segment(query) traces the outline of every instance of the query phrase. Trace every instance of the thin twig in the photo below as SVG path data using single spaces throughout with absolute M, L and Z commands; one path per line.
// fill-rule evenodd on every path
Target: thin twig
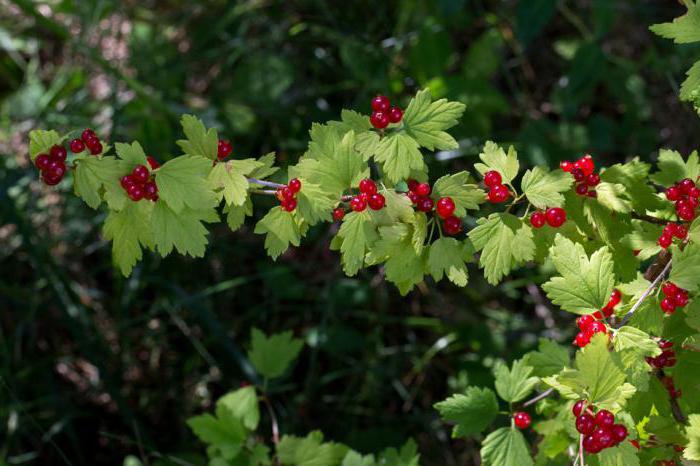
M 653 281 L 645 291 L 642 295 L 632 307 L 625 315 L 617 326 L 618 329 L 623 326 L 631 319 L 633 315 L 641 305 L 646 298 L 651 294 L 658 285 L 670 268 L 673 261 L 669 259 L 668 261 L 660 273 L 655 277 Z
M 522 404 L 523 407 L 526 407 L 536 403 L 552 394 L 555 390 L 552 388 L 548 389 Z
M 582 433 L 580 436 L 579 443 L 579 452 L 580 466 L 585 466 L 584 458 L 584 454 L 583 441 L 584 437 Z
M 272 442 L 276 445 L 280 442 L 279 432 L 279 428 L 277 418 L 275 414 L 271 404 L 267 396 L 263 395 L 261 398 L 267 409 L 271 419 L 272 433 Z
M 259 194 L 276 196 L 277 195 L 277 191 L 275 190 L 261 190 L 257 189 L 255 190 L 251 190 L 250 193 L 253 194 Z
M 671 409 L 673 416 L 678 423 L 685 424 L 686 418 L 676 398 L 669 394 Z M 656 375 L 659 380 L 663 382 L 665 375 L 663 371 L 659 371 Z
M 277 189 L 286 187 L 286 185 L 278 183 L 252 178 L 247 178 L 248 182 L 250 183 Z
M 631 212 L 631 217 L 635 219 L 646 221 L 646 222 L 661 225 L 665 225 L 669 222 L 667 220 L 659 219 L 659 218 L 644 214 L 640 214 L 636 212 Z

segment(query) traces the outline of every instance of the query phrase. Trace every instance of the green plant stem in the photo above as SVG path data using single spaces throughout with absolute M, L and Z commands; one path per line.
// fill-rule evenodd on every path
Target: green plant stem
M 645 221 L 649 223 L 660 225 L 665 225 L 669 222 L 667 220 L 659 219 L 659 218 L 644 214 L 640 214 L 634 211 L 630 213 L 632 218 Z

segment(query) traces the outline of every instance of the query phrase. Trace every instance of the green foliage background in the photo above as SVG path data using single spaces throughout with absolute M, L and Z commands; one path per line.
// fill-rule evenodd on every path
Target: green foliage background
M 649 33 L 648 25 L 671 20 L 685 9 L 673 2 L 593 0 L 583 2 L 540 0 L 497 2 L 467 0 L 368 2 L 276 1 L 148 2 L 0 0 L 0 430 L 0 464 L 117 465 L 126 454 L 155 458 L 166 453 L 197 465 L 202 452 L 184 420 L 211 408 L 218 396 L 256 377 L 246 356 L 252 326 L 269 333 L 291 330 L 306 343 L 292 372 L 268 390 L 284 433 L 303 434 L 318 428 L 329 438 L 368 453 L 415 437 L 427 465 L 477 464 L 478 444 L 450 439 L 451 427 L 442 423 L 432 405 L 468 385 L 492 386 L 492 369 L 499 360 L 511 361 L 535 347 L 540 336 L 568 343 L 574 328 L 571 317 L 549 307 L 534 284 L 544 281 L 538 268 L 521 271 L 495 290 L 476 272 L 467 288 L 428 282 L 404 298 L 373 268 L 349 279 L 342 273 L 336 252 L 328 252 L 329 233 L 322 228 L 311 231 L 311 240 L 272 263 L 264 254 L 262 238 L 247 228 L 233 234 L 224 226 L 214 228 L 207 256 L 196 261 L 178 256 L 161 259 L 149 254 L 126 280 L 112 266 L 108 243 L 98 235 L 101 218 L 72 196 L 42 188 L 27 158 L 26 133 L 35 126 L 68 129 L 90 126 L 108 140 L 137 140 L 161 162 L 177 152 L 180 112 L 195 113 L 233 142 L 235 159 L 276 151 L 279 164 L 293 163 L 305 149 L 310 123 L 338 118 L 341 107 L 368 111 L 370 97 L 382 91 L 404 105 L 419 88 L 429 87 L 434 95 L 467 103 L 467 113 L 453 132 L 461 149 L 430 159 L 432 178 L 472 166 L 486 139 L 516 145 L 523 163 L 549 166 L 589 151 L 603 165 L 638 155 L 649 161 L 663 145 L 685 153 L 698 146 L 699 123 L 692 108 L 677 101 L 679 82 L 698 54 L 698 47 L 674 45 Z

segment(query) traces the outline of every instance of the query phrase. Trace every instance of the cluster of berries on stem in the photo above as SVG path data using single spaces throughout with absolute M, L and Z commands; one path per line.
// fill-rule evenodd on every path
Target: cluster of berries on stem
M 563 208 L 557 207 L 547 208 L 546 212 L 538 210 L 532 213 L 530 217 L 530 222 L 533 227 L 537 229 L 542 228 L 545 224 L 545 223 L 554 228 L 557 228 L 563 225 L 567 220 L 566 212 Z
M 371 106 L 373 111 L 370 117 L 370 122 L 373 127 L 377 129 L 384 129 L 391 123 L 397 123 L 401 121 L 403 117 L 403 112 L 401 108 L 396 106 L 392 106 L 389 98 L 383 95 L 378 95 L 372 99 Z
M 622 294 L 616 289 L 612 291 L 609 301 L 602 309 L 591 314 L 587 314 L 580 317 L 576 320 L 577 325 L 580 331 L 575 338 L 573 344 L 582 348 L 588 345 L 593 335 L 597 333 L 607 333 L 607 329 L 605 324 L 602 320 L 611 316 L 615 308 L 621 301 Z
M 665 249 L 666 249 L 672 245 L 674 237 L 680 240 L 686 239 L 688 234 L 688 230 L 686 226 L 680 224 L 672 223 L 668 223 L 663 229 L 661 236 L 657 240 L 658 245 Z
M 356 212 L 363 212 L 368 206 L 373 210 L 381 210 L 385 205 L 386 201 L 384 196 L 378 192 L 376 183 L 368 178 L 360 181 L 359 186 L 359 194 L 353 197 L 350 202 L 350 209 Z
M 280 207 L 287 212 L 291 212 L 296 209 L 297 205 L 296 195 L 301 190 L 302 184 L 300 180 L 296 178 L 294 178 L 289 181 L 287 185 L 277 189 L 276 194 L 277 199 L 280 201 Z
M 47 185 L 52 186 L 58 184 L 64 178 L 66 171 L 65 161 L 67 157 L 67 151 L 63 146 L 57 145 L 53 145 L 50 149 L 48 154 L 44 153 L 38 155 L 35 159 L 35 165 L 40 171 L 42 181 Z
M 601 180 L 599 174 L 595 173 L 595 165 L 591 155 L 587 154 L 575 162 L 567 161 L 561 161 L 560 168 L 564 171 L 570 173 L 576 182 L 575 190 L 577 194 L 584 196 L 595 197 L 596 193 L 594 188 L 599 184 Z
M 485 186 L 489 188 L 487 196 L 489 201 L 492 203 L 502 203 L 509 199 L 511 195 L 511 193 L 507 187 L 502 183 L 502 175 L 497 171 L 493 170 L 485 173 L 483 182 Z
M 123 176 L 120 180 L 120 184 L 132 201 L 137 202 L 143 199 L 150 200 L 154 202 L 158 200 L 158 187 L 154 180 L 148 167 L 144 165 L 137 165 L 129 175 Z M 149 155 L 148 162 L 152 169 L 156 169 L 160 165 Z
M 579 400 L 573 405 L 572 412 L 576 418 L 575 423 L 576 430 L 583 435 L 582 445 L 586 453 L 595 454 L 607 448 L 613 447 L 624 441 L 628 435 L 628 430 L 624 425 L 615 423 L 615 417 L 613 413 L 607 410 L 601 410 L 595 413 L 595 407 L 591 405 L 586 406 L 586 400 Z
M 459 233 L 462 229 L 461 220 L 454 215 L 456 207 L 454 200 L 450 197 L 440 197 L 436 204 L 430 196 L 432 189 L 428 183 L 420 183 L 414 179 L 409 179 L 407 182 L 408 190 L 407 195 L 418 211 L 428 213 L 435 210 L 437 214 L 443 221 L 443 229 L 446 234 L 451 236 Z
M 528 428 L 531 424 L 531 416 L 527 412 L 519 411 L 513 414 L 513 420 L 516 427 L 520 429 L 524 429 Z
M 661 300 L 660 305 L 663 312 L 670 315 L 674 313 L 677 308 L 682 308 L 687 305 L 689 300 L 688 291 L 679 287 L 671 282 L 666 282 L 662 287 L 662 292 L 665 297 Z
M 668 367 L 673 367 L 676 363 L 676 354 L 673 348 L 673 342 L 667 340 L 661 339 L 658 343 L 659 348 L 663 351 L 661 354 L 655 357 L 646 357 L 645 360 L 651 366 L 656 369 L 662 369 Z
M 686 178 L 666 189 L 665 194 L 668 200 L 674 202 L 677 216 L 684 221 L 692 221 L 696 215 L 696 209 L 699 204 L 700 190 L 692 179 Z
M 217 157 L 219 161 L 225 160 L 232 152 L 232 144 L 227 140 L 219 140 L 217 150 Z
M 78 153 L 83 152 L 87 148 L 91 155 L 98 155 L 103 152 L 103 146 L 99 138 L 92 129 L 87 128 L 82 133 L 80 139 L 73 139 L 69 144 L 72 153 Z

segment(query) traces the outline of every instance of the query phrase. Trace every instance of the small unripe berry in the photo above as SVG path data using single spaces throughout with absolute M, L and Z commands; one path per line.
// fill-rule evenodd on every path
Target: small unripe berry
M 378 210 L 382 209 L 385 205 L 385 198 L 382 194 L 376 193 L 369 195 L 368 203 L 369 207 L 373 210 Z
M 339 221 L 343 219 L 345 215 L 345 209 L 341 207 L 339 207 L 334 209 L 332 214 L 333 218 L 335 221 Z
M 355 196 L 350 202 L 350 207 L 353 211 L 357 212 L 361 212 L 365 210 L 367 206 L 367 201 L 358 196 Z
M 514 424 L 520 429 L 524 429 L 530 426 L 531 422 L 531 418 L 529 414 L 525 412 L 516 412 L 513 416 Z
M 484 176 L 484 184 L 488 187 L 493 187 L 502 184 L 502 175 L 497 171 L 493 170 L 485 173 Z
M 389 119 L 386 113 L 379 111 L 375 111 L 370 118 L 370 122 L 373 127 L 377 129 L 382 129 L 387 127 L 389 123 Z
M 79 153 L 84 151 L 85 150 L 85 146 L 84 142 L 80 139 L 72 139 L 74 140 L 70 141 L 69 145 L 71 152 L 75 153 Z
M 370 195 L 375 193 L 377 192 L 377 188 L 376 184 L 373 180 L 369 179 L 362 179 L 359 184 L 359 188 L 360 192 Z
M 490 188 L 488 194 L 488 198 L 490 202 L 495 203 L 501 203 L 506 201 L 510 197 L 510 193 L 507 187 L 501 184 L 499 184 Z
M 414 191 L 419 196 L 428 196 L 431 192 L 431 188 L 429 184 L 427 183 L 420 183 L 416 188 Z
M 454 212 L 456 207 L 454 202 L 451 197 L 443 197 L 438 200 L 436 209 L 437 213 L 441 218 L 446 219 L 449 217 L 451 217 Z
M 552 227 L 557 228 L 563 225 L 566 221 L 566 213 L 564 209 L 557 207 L 547 209 L 546 214 L 546 219 L 548 224 Z
M 397 107 L 393 107 L 389 110 L 388 114 L 388 118 L 391 123 L 396 123 L 400 122 L 403 116 L 403 112 L 401 108 Z
M 131 175 L 134 180 L 139 183 L 143 183 L 147 182 L 150 176 L 150 173 L 147 167 L 143 165 L 137 165 L 132 171 Z
M 295 194 L 299 192 L 301 189 L 302 185 L 301 181 L 297 178 L 294 178 L 289 181 L 288 186 L 291 191 Z
M 444 228 L 445 234 L 452 236 L 458 234 L 461 230 L 461 220 L 455 216 L 451 216 L 444 219 Z
M 384 112 L 390 109 L 390 102 L 389 98 L 383 95 L 378 95 L 372 99 L 371 104 L 372 109 L 376 112 Z
M 533 227 L 537 229 L 543 227 L 546 222 L 546 217 L 545 213 L 540 211 L 536 211 L 531 214 L 530 218 L 530 222 Z

